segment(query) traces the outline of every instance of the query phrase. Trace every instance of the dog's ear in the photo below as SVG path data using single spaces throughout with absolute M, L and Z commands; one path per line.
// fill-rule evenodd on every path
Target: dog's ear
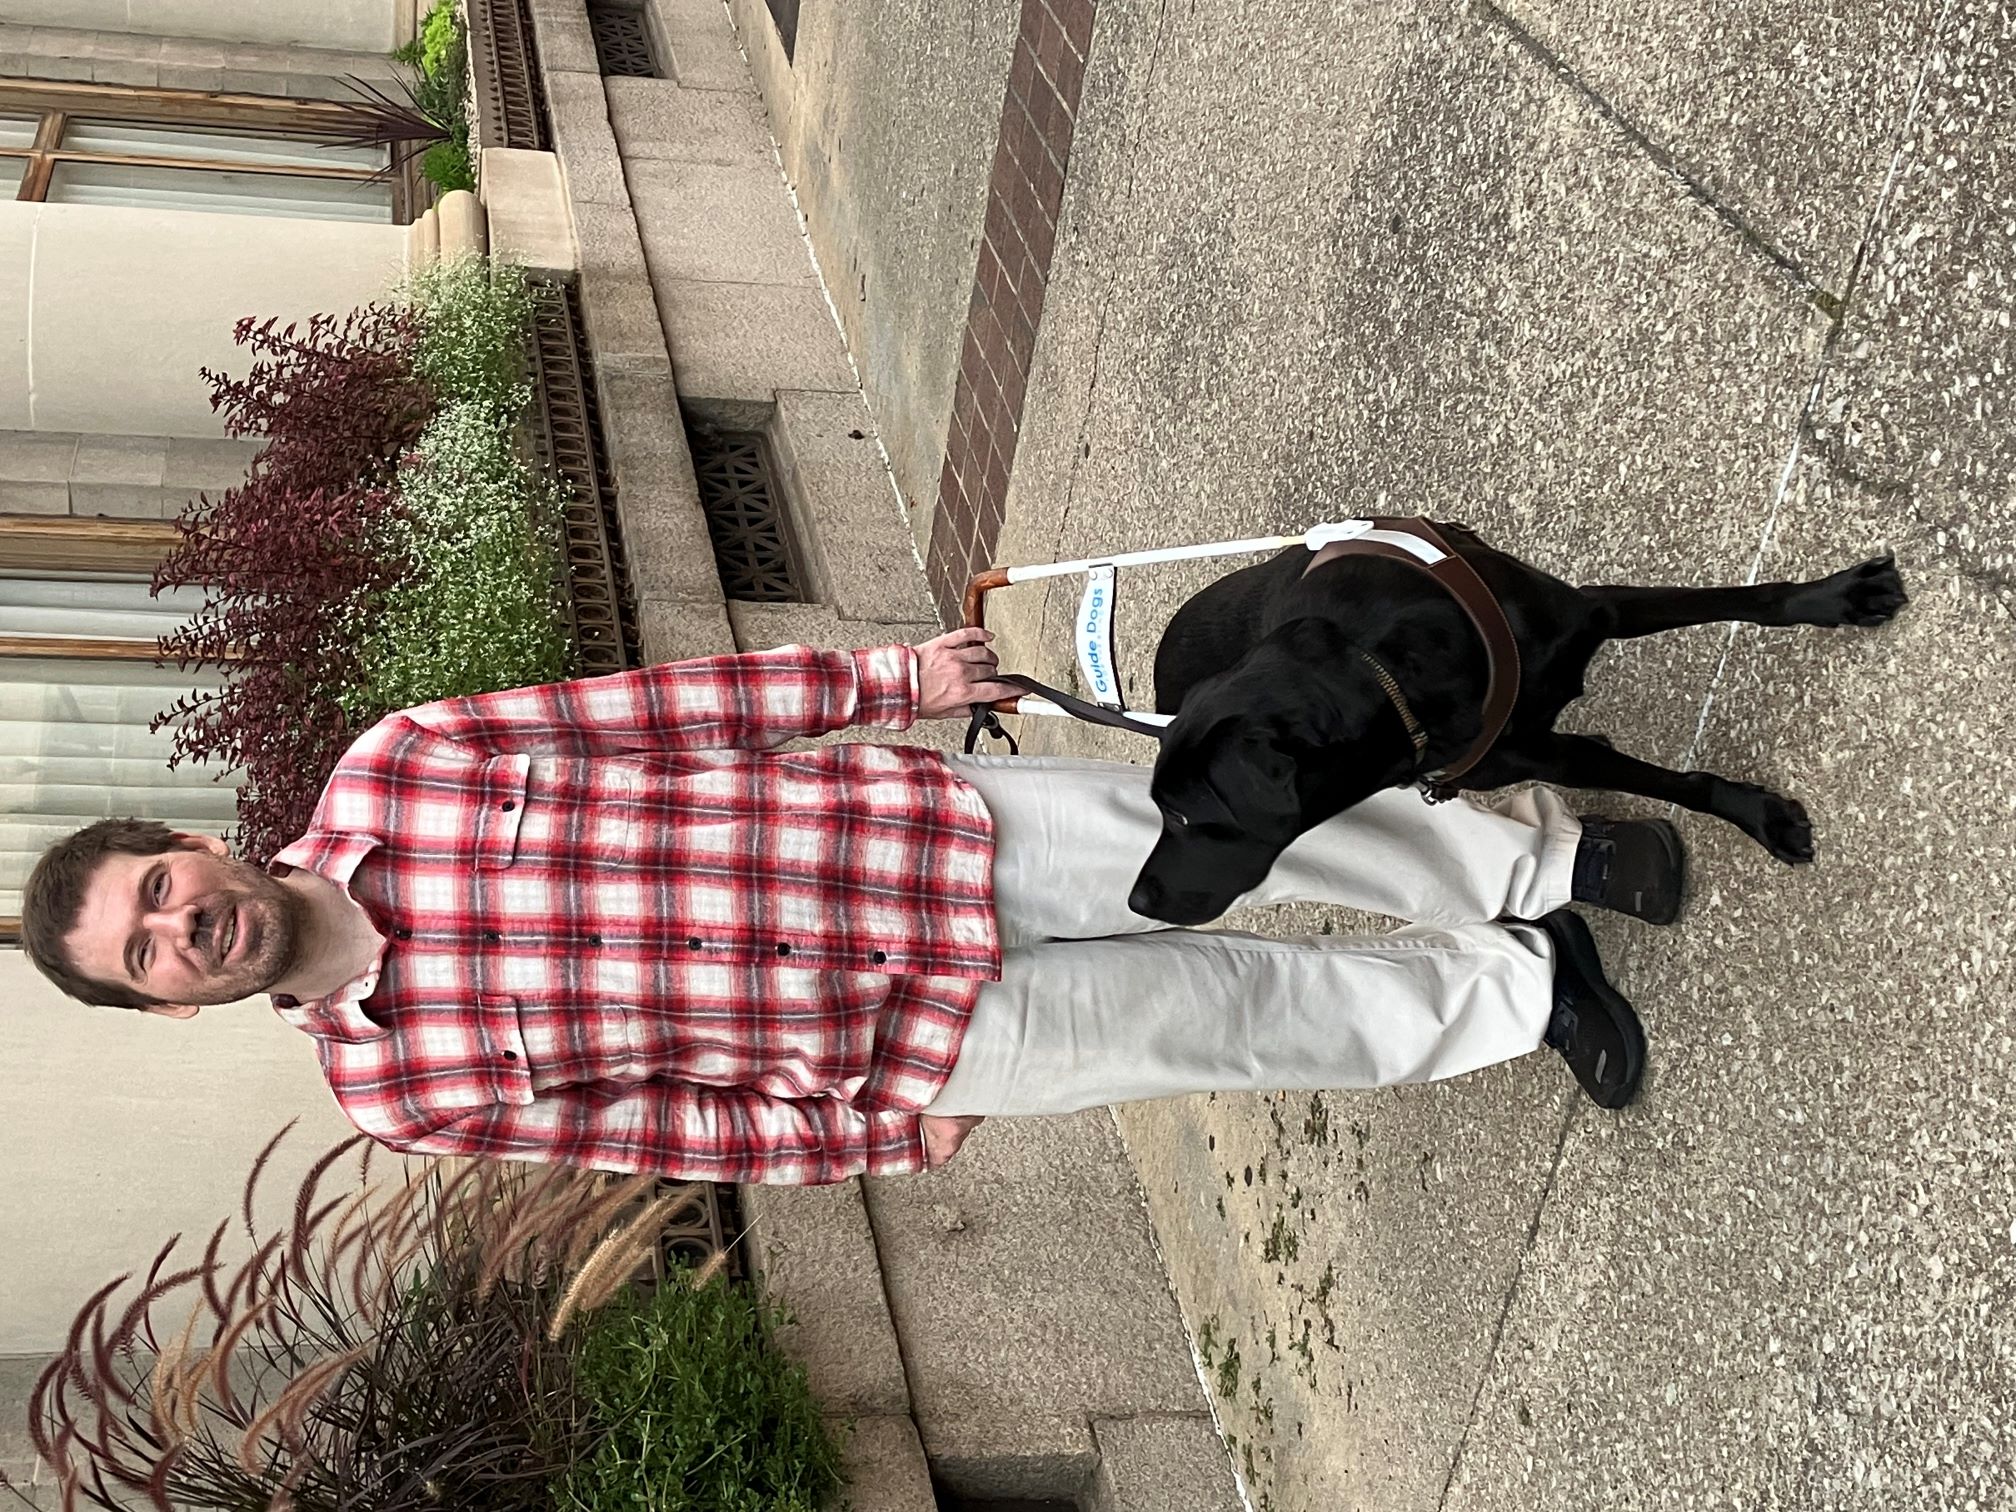
M 1292 835 L 1299 829 L 1300 807 L 1297 780 L 1297 763 L 1272 721 L 1228 724 L 1215 742 L 1206 776 L 1217 798 L 1241 828 L 1256 836 Z

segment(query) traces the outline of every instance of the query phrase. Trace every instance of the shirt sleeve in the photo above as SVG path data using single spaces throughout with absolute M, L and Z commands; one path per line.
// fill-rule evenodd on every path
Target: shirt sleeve
M 442 736 L 505 753 L 587 756 L 696 750 L 767 749 L 799 737 L 815 737 L 860 724 L 905 730 L 916 717 L 919 698 L 918 658 L 913 647 L 894 645 L 859 651 L 830 651 L 801 646 L 663 664 L 634 671 L 442 700 L 404 711 L 405 717 Z
M 925 1168 L 919 1115 L 899 1110 L 861 1109 L 835 1098 L 781 1099 L 748 1090 L 648 1081 L 622 1091 L 585 1085 L 539 1094 L 531 1104 L 482 1108 L 426 1134 L 398 1143 L 410 1153 L 506 1158 L 725 1183 L 822 1185 L 861 1175 L 903 1174 Z

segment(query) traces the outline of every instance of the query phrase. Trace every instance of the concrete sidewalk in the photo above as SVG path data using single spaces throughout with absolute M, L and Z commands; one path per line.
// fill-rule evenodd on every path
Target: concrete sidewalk
M 1727 827 L 1683 816 L 1697 871 L 1692 911 L 1670 931 L 1595 919 L 1606 958 L 1649 1022 L 1656 1063 L 1644 1102 L 1620 1117 L 1592 1110 L 1545 1055 L 1452 1084 L 1369 1095 L 1201 1099 L 1118 1111 L 1252 1504 L 1275 1512 L 2016 1507 L 2016 1051 L 2003 914 L 2016 877 L 2011 381 L 2016 229 L 2016 17 L 1982 0 L 1405 3 L 1099 3 L 997 561 L 1037 561 L 1390 511 L 1457 519 L 1569 580 L 1702 583 L 1816 574 L 1894 548 L 1915 598 L 1901 623 L 1880 633 L 1702 629 L 1613 649 L 1569 722 L 1655 761 L 1769 783 L 1806 800 L 1821 838 L 1817 865 L 1787 870 Z M 921 121 L 933 164 L 967 163 L 937 250 L 967 243 L 991 137 L 932 80 L 1000 82 L 1006 4 L 956 28 L 890 2 L 851 12 L 850 58 L 823 86 L 883 152 Z M 857 339 L 883 321 L 926 347 L 913 366 L 862 358 L 883 430 L 906 437 L 905 489 L 936 473 L 913 439 L 944 423 L 953 365 L 928 322 L 841 310 Z M 1010 665 L 1065 678 L 1073 588 L 996 597 Z M 1121 600 L 1126 673 L 1144 704 L 1154 632 L 1213 568 L 1136 575 Z M 889 270 L 921 233 L 914 195 L 868 190 L 844 235 Z M 1044 724 L 1029 747 L 1147 758 L 1128 738 Z M 1341 931 L 1360 922 L 1315 913 L 1267 927 Z M 905 68 L 875 73 L 880 27 Z M 934 310 L 959 297 L 934 274 Z

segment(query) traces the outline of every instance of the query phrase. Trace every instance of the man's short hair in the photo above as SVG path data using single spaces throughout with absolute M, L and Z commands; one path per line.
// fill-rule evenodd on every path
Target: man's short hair
M 136 1009 L 157 1006 L 155 1000 L 118 984 L 100 981 L 76 970 L 65 942 L 76 927 L 90 880 L 106 856 L 114 854 L 153 856 L 182 848 L 183 840 L 160 821 L 134 818 L 110 818 L 91 824 L 49 848 L 38 860 L 23 889 L 21 931 L 23 950 L 36 967 L 66 995 L 89 1004 Z

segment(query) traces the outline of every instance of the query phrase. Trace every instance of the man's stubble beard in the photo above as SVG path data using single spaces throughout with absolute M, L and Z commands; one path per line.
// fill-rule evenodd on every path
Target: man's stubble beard
M 225 904 L 236 909 L 255 934 L 252 953 L 220 970 L 216 982 L 217 1002 L 229 1002 L 267 991 L 297 967 L 310 925 L 309 904 L 304 897 L 252 863 L 234 860 L 235 877 Z M 221 920 L 211 920 L 212 932 L 221 927 Z

